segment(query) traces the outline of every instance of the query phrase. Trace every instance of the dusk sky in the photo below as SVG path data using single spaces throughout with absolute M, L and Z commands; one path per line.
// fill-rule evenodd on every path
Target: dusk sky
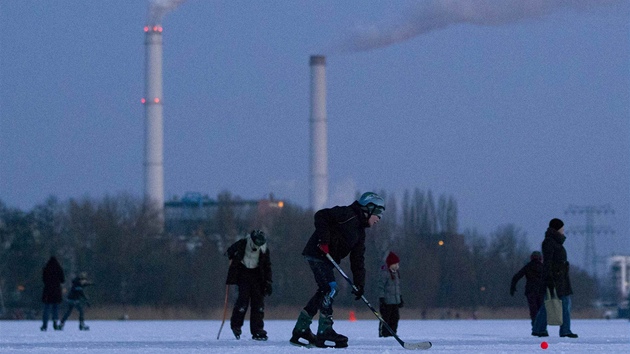
M 595 217 L 596 225 L 609 226 L 616 234 L 597 236 L 597 253 L 602 256 L 614 253 L 630 254 L 630 1 L 562 0 L 503 1 L 481 0 L 380 1 L 290 0 L 283 1 L 183 0 L 163 17 L 164 99 L 164 163 L 166 200 L 194 191 L 214 197 L 224 189 L 245 199 L 279 198 L 307 207 L 309 182 L 309 57 L 318 53 L 326 56 L 328 130 L 329 206 L 352 203 L 356 192 L 385 190 L 401 199 L 405 190 L 419 189 L 453 196 L 458 203 L 460 232 L 475 229 L 486 236 L 502 225 L 513 223 L 527 234 L 531 249 L 539 247 L 550 218 L 561 217 L 569 228 L 584 226 L 585 216 L 565 214 L 569 206 L 610 206 L 616 214 Z M 127 193 L 141 197 L 143 192 L 144 67 L 145 52 L 143 28 L 148 19 L 148 0 L 0 0 L 0 200 L 8 206 L 29 210 L 52 194 L 62 200 Z M 572 235 L 566 243 L 571 263 L 583 264 L 584 236 Z

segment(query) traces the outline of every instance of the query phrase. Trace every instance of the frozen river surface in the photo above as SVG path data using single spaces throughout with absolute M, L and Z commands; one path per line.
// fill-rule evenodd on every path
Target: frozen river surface
M 335 330 L 349 337 L 349 347 L 344 349 L 310 349 L 291 346 L 288 341 L 295 321 L 269 320 L 264 323 L 270 339 L 265 342 L 253 341 L 248 332 L 249 321 L 245 323 L 243 336 L 239 341 L 233 337 L 227 320 L 219 340 L 216 340 L 221 321 L 88 321 L 91 331 L 79 331 L 77 321 L 69 321 L 63 331 L 39 332 L 40 323 L 36 321 L 0 321 L 0 353 L 232 353 L 271 354 L 324 352 L 361 353 L 396 353 L 412 352 L 401 347 L 394 338 L 377 338 L 378 320 L 353 321 L 339 320 L 335 322 Z M 416 352 L 438 353 L 630 353 L 630 322 L 626 320 L 572 320 L 572 330 L 579 335 L 579 339 L 559 338 L 558 327 L 549 327 L 550 338 L 530 337 L 529 320 L 401 320 L 399 327 L 399 337 L 405 342 L 417 342 L 429 340 L 434 344 L 432 349 Z M 540 345 L 543 340 L 549 344 L 545 351 Z M 316 322 L 311 328 L 316 331 Z

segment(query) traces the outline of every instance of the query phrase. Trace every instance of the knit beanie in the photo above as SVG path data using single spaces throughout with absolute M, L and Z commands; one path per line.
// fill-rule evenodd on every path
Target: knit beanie
M 553 218 L 549 223 L 549 228 L 551 228 L 557 231 L 561 229 L 564 225 L 563 221 L 557 218 Z
M 386 264 L 389 268 L 392 264 L 400 263 L 400 260 L 398 256 L 393 252 L 389 252 L 389 253 L 386 259 Z

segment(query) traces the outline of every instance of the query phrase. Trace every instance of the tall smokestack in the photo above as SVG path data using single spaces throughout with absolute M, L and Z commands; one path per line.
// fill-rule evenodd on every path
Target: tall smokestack
M 146 41 L 145 39 L 146 54 L 145 97 L 143 101 L 145 108 L 145 123 L 144 192 L 145 200 L 162 212 L 164 205 L 164 180 L 163 157 L 163 143 L 162 68 L 162 25 L 154 24 L 145 27 Z
M 326 78 L 325 69 L 326 63 L 325 56 L 317 55 L 310 56 L 311 80 L 311 101 L 310 126 L 310 207 L 315 211 L 323 208 L 327 201 L 328 194 L 327 141 L 327 123 L 326 100 Z

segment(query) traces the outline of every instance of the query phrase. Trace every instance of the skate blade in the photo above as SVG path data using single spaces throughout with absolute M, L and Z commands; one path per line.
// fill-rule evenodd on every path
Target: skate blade
M 317 345 L 318 344 L 314 345 L 318 348 L 344 348 L 348 347 L 348 342 L 346 341 L 335 342 L 333 341 L 325 341 L 323 344 Z M 326 344 L 328 343 L 335 343 L 333 344 Z
M 290 339 L 290 344 L 295 346 L 298 347 L 311 348 L 315 347 L 313 344 L 309 343 L 303 343 L 299 341 L 291 341 Z

